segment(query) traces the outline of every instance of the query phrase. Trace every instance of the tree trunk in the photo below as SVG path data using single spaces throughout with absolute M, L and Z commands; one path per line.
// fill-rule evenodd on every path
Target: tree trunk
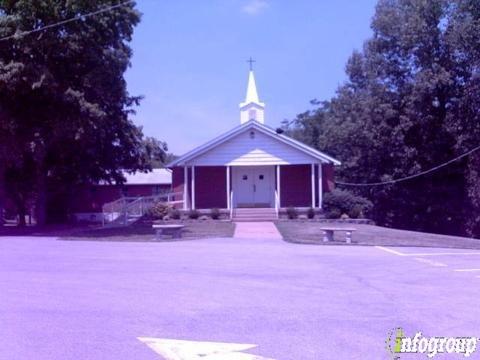
M 42 165 L 38 171 L 37 180 L 37 193 L 35 205 L 35 217 L 37 225 L 42 226 L 46 224 L 47 218 L 46 210 L 47 196 L 46 175 Z
M 466 170 L 467 186 L 467 192 L 470 204 L 468 211 L 466 213 L 466 231 L 469 236 L 480 238 L 480 188 L 478 185 L 478 178 L 480 174 L 478 170 L 480 165 L 480 154 L 475 153 L 470 155 L 469 162 Z
M 17 204 L 18 223 L 17 225 L 20 227 L 25 227 L 26 225 L 26 223 L 25 218 L 27 213 L 26 208 L 24 203 L 22 202 L 21 204 Z
M 4 222 L 4 211 L 6 199 L 5 183 L 4 178 L 4 169 L 1 165 L 0 168 L 0 226 L 3 226 Z

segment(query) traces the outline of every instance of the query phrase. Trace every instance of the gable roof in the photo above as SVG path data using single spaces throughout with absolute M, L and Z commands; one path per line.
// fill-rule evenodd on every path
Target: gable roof
M 206 143 L 190 151 L 168 164 L 167 167 L 172 167 L 185 165 L 189 161 L 209 151 L 242 133 L 249 130 L 254 129 L 305 154 L 319 160 L 324 163 L 328 163 L 340 166 L 341 162 L 334 158 L 328 155 L 302 143 L 292 138 L 282 134 L 278 134 L 275 130 L 254 120 L 251 120 L 238 126 Z
M 131 174 L 124 171 L 123 174 L 126 180 L 125 185 L 142 185 L 159 184 L 157 185 L 166 184 L 172 184 L 172 174 L 171 170 L 162 168 L 156 168 L 151 171 L 146 173 L 142 172 L 138 172 Z

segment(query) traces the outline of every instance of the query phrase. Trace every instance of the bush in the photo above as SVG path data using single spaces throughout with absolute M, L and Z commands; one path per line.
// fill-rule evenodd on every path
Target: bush
M 326 217 L 329 219 L 339 219 L 342 213 L 341 212 L 339 209 L 334 209 L 336 208 L 329 210 L 326 213 Z
M 356 195 L 348 191 L 336 189 L 331 192 L 324 194 L 323 206 L 329 218 L 337 218 L 344 214 L 348 214 L 349 217 L 353 218 L 357 218 L 364 214 L 368 213 L 372 209 L 373 205 L 368 199 Z M 337 217 L 329 217 L 330 214 Z
M 219 219 L 221 214 L 220 215 L 220 210 L 217 208 L 213 208 L 212 210 L 211 208 L 210 214 L 211 218 L 215 220 L 218 220 Z
M 181 218 L 181 214 L 179 210 L 177 209 L 172 209 L 169 214 L 170 218 L 174 219 L 175 220 L 179 220 Z
M 288 218 L 291 219 L 296 219 L 298 216 L 298 212 L 296 208 L 292 207 L 288 207 L 286 210 Z
M 198 219 L 200 215 L 200 214 L 196 209 L 195 211 L 194 209 L 189 211 L 188 216 L 191 219 Z
M 315 210 L 313 208 L 309 208 L 307 211 L 307 216 L 309 219 L 313 219 L 315 216 Z
M 168 215 L 171 209 L 171 206 L 166 203 L 160 202 L 156 202 L 152 207 L 148 209 L 146 213 L 148 217 L 154 220 L 157 220 L 162 219 L 167 215 Z
M 362 208 L 361 206 L 357 205 L 356 205 L 349 211 L 348 215 L 350 218 L 355 219 L 363 217 Z

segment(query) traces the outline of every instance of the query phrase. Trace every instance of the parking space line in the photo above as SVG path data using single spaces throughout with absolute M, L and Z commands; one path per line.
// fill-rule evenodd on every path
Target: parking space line
M 480 269 L 476 268 L 478 269 L 456 269 L 453 271 L 460 272 L 480 272 Z
M 443 263 L 432 260 L 421 258 L 415 258 L 415 260 L 416 260 L 423 263 L 431 265 L 437 267 L 447 267 L 447 265 Z
M 398 256 L 406 256 L 406 254 L 399 252 L 395 250 L 390 249 L 382 246 L 375 246 L 375 248 L 382 250 L 389 253 L 394 254 Z
M 466 256 L 471 255 L 475 256 L 476 255 L 480 255 L 480 252 L 465 253 L 455 252 L 451 252 L 449 253 L 419 253 L 409 254 L 405 254 L 405 256 L 454 256 L 459 255 Z
M 472 252 L 446 252 L 418 253 L 405 253 L 382 246 L 375 246 L 375 248 L 379 249 L 386 252 L 399 256 L 416 257 L 421 257 L 442 256 L 480 256 L 480 251 Z

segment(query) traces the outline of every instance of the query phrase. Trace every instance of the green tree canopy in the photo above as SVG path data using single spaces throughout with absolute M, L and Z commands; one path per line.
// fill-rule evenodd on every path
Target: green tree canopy
M 449 160 L 479 144 L 480 124 L 480 2 L 473 0 L 379 0 L 372 22 L 373 37 L 364 43 L 363 51 L 354 51 L 346 66 L 347 80 L 330 101 L 318 103 L 315 109 L 298 116 L 288 130 L 292 135 L 334 155 L 343 162 L 337 178 L 344 181 L 362 183 L 394 179 L 415 174 Z M 420 230 L 480 236 L 480 191 L 478 185 L 478 168 L 480 156 L 476 154 L 429 175 L 393 185 L 355 189 L 375 202 L 374 218 L 381 224 Z
M 30 34 L 23 33 L 120 3 L 115 0 L 88 1 L 84 0 L 0 0 L 0 38 L 16 35 L 0 42 L 0 143 L 4 144 L 0 154 L 9 192 L 30 189 L 36 203 L 37 220 L 41 223 L 45 222 L 45 210 L 48 200 L 48 189 L 69 189 L 72 185 L 100 181 L 124 181 L 120 170 L 147 170 L 150 166 L 151 154 L 160 150 L 151 148 L 157 145 L 143 138 L 142 130 L 133 124 L 130 117 L 141 98 L 129 95 L 123 75 L 129 66 L 132 52 L 128 44 L 131 40 L 134 28 L 140 20 L 140 15 L 133 2 L 99 14 Z

